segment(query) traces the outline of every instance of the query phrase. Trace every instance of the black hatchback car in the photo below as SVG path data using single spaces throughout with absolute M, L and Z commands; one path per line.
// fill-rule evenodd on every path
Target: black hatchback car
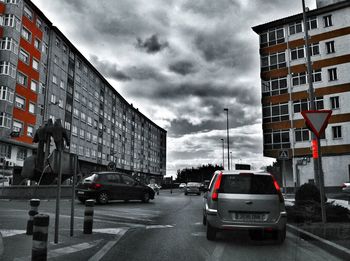
M 127 174 L 115 172 L 95 172 L 90 175 L 82 180 L 77 186 L 76 191 L 76 195 L 79 201 L 84 202 L 88 199 L 96 199 L 97 202 L 101 204 L 106 204 L 110 200 L 141 200 L 146 203 L 151 199 L 155 199 L 154 198 L 155 193 L 153 189 L 142 183 L 136 180 Z

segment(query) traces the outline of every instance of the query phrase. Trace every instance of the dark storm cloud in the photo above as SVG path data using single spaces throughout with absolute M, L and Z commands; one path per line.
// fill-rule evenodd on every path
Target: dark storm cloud
M 136 47 L 147 52 L 148 53 L 153 54 L 161 51 L 165 48 L 169 46 L 168 42 L 161 42 L 156 34 L 154 34 L 144 40 L 140 39 L 142 38 L 137 38 L 137 40 Z
M 99 59 L 97 56 L 93 55 L 90 58 L 91 62 L 101 73 L 103 75 L 107 78 L 114 78 L 112 79 L 123 81 L 128 81 L 132 79 L 123 72 L 117 69 L 117 65 L 108 61 L 104 60 L 104 61 L 99 60 Z
M 181 75 L 185 75 L 194 73 L 198 71 L 195 67 L 195 64 L 189 61 L 180 61 L 173 63 L 169 65 L 169 70 L 176 73 Z

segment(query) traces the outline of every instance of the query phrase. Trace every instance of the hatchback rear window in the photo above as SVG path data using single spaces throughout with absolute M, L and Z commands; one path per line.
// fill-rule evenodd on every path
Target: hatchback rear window
M 220 193 L 243 194 L 277 194 L 276 188 L 273 183 L 273 180 L 271 176 L 263 175 L 223 175 L 220 188 Z

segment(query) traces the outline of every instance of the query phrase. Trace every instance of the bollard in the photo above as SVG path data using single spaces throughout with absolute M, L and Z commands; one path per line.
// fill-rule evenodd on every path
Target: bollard
M 46 261 L 47 259 L 47 247 L 48 235 L 49 215 L 39 214 L 35 216 L 34 215 L 33 228 L 33 233 L 32 254 L 32 261 Z
M 40 204 L 40 199 L 31 199 L 30 202 L 30 206 L 31 208 L 29 212 L 28 211 L 29 217 L 29 219 L 27 223 L 27 227 L 26 234 L 28 235 L 32 235 L 33 233 L 33 220 L 34 216 L 38 214 L 38 207 Z
M 95 201 L 91 199 L 90 200 L 86 200 L 85 203 L 84 221 L 84 229 L 83 233 L 86 234 L 92 234 L 93 223 L 94 205 Z

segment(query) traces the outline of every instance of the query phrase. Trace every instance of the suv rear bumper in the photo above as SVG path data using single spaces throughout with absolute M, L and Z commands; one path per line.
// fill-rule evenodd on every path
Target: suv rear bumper
M 285 211 L 281 212 L 279 217 L 275 222 L 265 223 L 267 222 L 261 223 L 256 222 L 246 223 L 239 222 L 241 223 L 239 223 L 231 221 L 223 220 L 221 218 L 215 209 L 211 209 L 207 208 L 205 212 L 206 212 L 206 219 L 209 224 L 213 227 L 217 228 L 218 229 L 228 230 L 233 229 L 240 229 L 244 230 L 251 229 L 267 229 L 280 230 L 285 228 L 287 221 L 287 215 Z

